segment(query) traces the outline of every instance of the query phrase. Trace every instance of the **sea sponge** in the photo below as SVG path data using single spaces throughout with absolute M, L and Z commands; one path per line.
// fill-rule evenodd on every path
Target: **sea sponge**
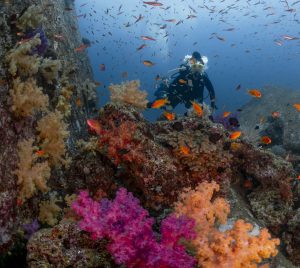
M 41 72 L 43 76 L 46 80 L 48 84 L 53 84 L 53 81 L 57 79 L 59 70 L 61 69 L 61 64 L 60 60 L 54 60 L 46 58 L 47 59 L 44 59 L 41 65 Z
M 43 15 L 44 11 L 43 11 L 41 6 L 33 5 L 27 8 L 27 9 L 22 16 L 18 18 L 16 25 L 19 29 L 24 31 L 28 29 L 34 29 L 41 25 L 41 24 L 45 19 L 45 17 Z
M 41 202 L 39 205 L 39 214 L 38 218 L 40 222 L 45 223 L 46 223 L 51 226 L 55 225 L 58 221 L 58 219 L 57 219 L 62 209 L 55 203 L 60 202 L 61 202 L 61 197 L 60 199 L 56 197 L 56 193 L 55 192 L 50 194 L 50 200 L 45 201 L 41 201 Z
M 40 65 L 41 59 L 37 54 L 29 55 L 32 50 L 32 49 L 40 45 L 41 45 L 41 43 L 40 34 L 38 33 L 32 38 L 27 41 L 20 44 L 15 48 L 9 51 L 7 57 L 6 55 L 6 60 L 9 64 L 9 73 L 13 76 L 17 75 L 17 71 L 20 75 L 27 76 L 31 76 L 37 73 Z
M 33 115 L 36 110 L 42 110 L 44 111 L 48 109 L 49 101 L 48 96 L 42 93 L 42 88 L 37 86 L 36 82 L 32 77 L 24 82 L 23 83 L 19 77 L 13 81 L 13 87 L 10 91 L 10 95 L 12 99 L 12 103 L 13 103 L 11 108 L 14 113 L 18 116 L 29 116 Z
M 17 170 L 15 172 L 18 178 L 17 184 L 20 186 L 20 190 L 19 199 L 23 201 L 30 198 L 39 190 L 43 192 L 49 191 L 47 186 L 46 182 L 50 177 L 50 172 L 51 170 L 49 166 L 47 160 L 46 162 L 38 163 L 36 161 L 38 156 L 33 152 L 38 149 L 36 146 L 33 146 L 34 139 L 29 139 L 27 140 L 23 140 L 18 143 L 18 151 L 19 161 Z
M 40 120 L 38 121 L 37 128 L 39 132 L 38 136 L 39 136 L 40 145 L 42 149 L 49 157 L 49 161 L 50 165 L 56 166 L 62 164 L 66 165 L 68 163 L 64 157 L 66 152 L 65 144 L 65 140 L 69 137 L 69 132 L 67 129 L 67 124 L 63 121 L 63 117 L 61 113 L 57 111 L 51 112 Z
M 121 84 L 117 85 L 111 84 L 109 87 L 111 94 L 110 98 L 113 103 L 122 104 L 128 104 L 133 106 L 139 109 L 145 109 L 147 105 L 148 101 L 146 98 L 148 93 L 146 91 L 142 91 L 139 89 L 140 85 L 140 81 L 138 80 L 131 80 L 133 81 L 124 82 Z

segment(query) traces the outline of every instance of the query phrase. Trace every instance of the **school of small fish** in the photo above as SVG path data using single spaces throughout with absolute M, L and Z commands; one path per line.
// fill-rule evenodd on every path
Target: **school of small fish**
M 273 34 L 272 27 L 284 26 L 285 19 L 292 21 L 296 24 L 300 24 L 297 10 L 300 6 L 300 1 L 294 1 L 284 0 L 280 1 L 282 8 L 275 7 L 272 1 L 252 0 L 237 0 L 233 1 L 225 0 L 175 0 L 179 3 L 184 3 L 183 8 L 177 8 L 176 4 L 171 1 L 145 1 L 137 0 L 130 12 L 128 12 L 127 3 L 116 5 L 112 2 L 107 4 L 106 9 L 98 9 L 96 1 L 86 2 L 79 5 L 79 13 L 75 18 L 90 21 L 89 27 L 85 30 L 87 35 L 92 38 L 91 44 L 103 50 L 97 53 L 100 62 L 102 56 L 111 58 L 99 64 L 99 71 L 107 75 L 107 68 L 113 73 L 120 66 L 126 65 L 128 57 L 135 58 L 138 54 L 139 62 L 133 61 L 133 64 L 138 64 L 152 68 L 141 68 L 137 65 L 135 72 L 130 73 L 126 70 L 118 71 L 119 77 L 126 79 L 134 75 L 143 79 L 156 69 L 162 60 L 158 57 L 164 50 L 159 44 L 165 43 L 169 47 L 176 47 L 178 43 L 178 38 L 175 34 L 178 28 L 185 27 L 184 33 L 179 39 L 191 40 L 192 50 L 197 50 L 199 44 L 195 34 L 194 25 L 188 23 L 205 15 L 213 21 L 217 21 L 219 29 L 211 33 L 206 42 L 217 42 L 233 49 L 242 48 L 245 53 L 252 53 L 261 52 L 262 48 L 249 46 L 244 41 L 244 36 L 239 37 L 240 41 L 236 43 L 232 37 L 242 35 L 240 21 L 258 22 L 262 18 L 269 20 L 264 26 L 268 36 L 264 36 L 265 42 L 269 42 L 269 46 L 275 46 L 284 48 L 288 43 L 300 47 L 300 32 L 284 30 L 278 35 Z M 244 92 L 255 99 L 264 98 L 260 88 L 248 88 L 237 81 L 232 90 Z M 115 60 L 116 56 L 108 47 L 101 44 L 104 39 L 106 44 L 108 40 L 115 47 L 122 51 L 123 47 L 133 47 L 132 51 L 128 51 L 122 62 Z M 151 104 L 151 108 L 158 109 L 163 108 L 170 103 L 166 97 L 155 101 Z M 203 113 L 202 104 L 192 100 L 192 109 L 197 116 L 201 117 Z M 84 44 L 79 44 L 73 51 L 81 53 L 91 46 Z M 168 120 L 175 120 L 176 114 L 170 111 L 164 111 L 163 115 Z M 242 131 L 234 131 L 228 136 L 232 141 L 241 137 Z M 54 34 L 54 39 L 60 42 L 64 42 L 64 36 L 60 33 Z M 261 142 L 267 145 L 272 143 L 271 137 L 263 136 Z M 165 60 L 177 57 L 170 49 L 167 55 L 163 56 Z M 88 124 L 95 132 L 99 131 L 95 122 L 89 120 Z M 155 74 L 153 81 L 156 85 L 162 78 L 160 74 Z M 280 112 L 275 110 L 270 114 L 274 119 L 281 116 Z M 189 147 L 181 145 L 180 149 L 183 154 L 187 154 Z M 189 82 L 184 79 L 179 79 L 178 83 L 183 87 Z M 248 34 L 253 40 L 260 33 L 256 31 Z M 223 119 L 228 117 L 233 113 L 226 110 L 223 114 Z M 296 111 L 300 111 L 300 103 L 292 104 Z M 120 31 L 125 33 L 127 38 L 118 38 Z M 221 53 L 216 52 L 212 57 L 217 58 L 222 57 Z M 96 87 L 101 85 L 105 88 L 105 84 L 101 82 L 95 82 Z M 28 39 L 21 39 L 18 44 L 26 43 Z M 110 74 L 110 83 L 115 78 L 115 74 Z M 156 48 L 153 53 L 149 53 L 150 49 Z M 75 102 L 80 106 L 81 100 Z M 258 10 L 262 13 L 257 13 L 253 10 Z M 66 8 L 66 12 L 73 11 Z M 139 29 L 143 24 L 143 31 Z M 18 36 L 23 37 L 21 31 Z M 291 56 L 287 60 L 292 60 Z M 240 18 L 236 19 L 238 14 Z

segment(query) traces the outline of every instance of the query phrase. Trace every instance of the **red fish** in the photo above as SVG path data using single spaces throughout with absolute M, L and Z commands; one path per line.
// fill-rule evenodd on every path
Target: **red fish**
M 35 152 L 36 155 L 40 157 L 45 155 L 45 151 L 43 150 L 39 150 Z
M 77 52 L 80 52 L 87 48 L 89 46 L 85 44 L 80 45 L 78 48 L 73 49 Z
M 92 119 L 88 119 L 87 122 L 88 126 L 94 131 L 98 134 L 100 135 L 101 131 L 101 127 L 99 121 Z

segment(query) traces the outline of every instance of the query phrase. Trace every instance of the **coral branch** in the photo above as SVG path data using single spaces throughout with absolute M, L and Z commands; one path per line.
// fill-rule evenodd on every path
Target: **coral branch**
M 72 205 L 73 210 L 83 218 L 80 222 L 80 228 L 92 234 L 93 239 L 109 238 L 110 242 L 108 246 L 108 250 L 114 258 L 117 264 L 124 264 L 128 267 L 164 267 L 168 268 L 185 267 L 193 267 L 194 259 L 185 252 L 184 246 L 180 244 L 181 239 L 188 240 L 196 236 L 193 230 L 194 222 L 184 217 L 177 218 L 175 215 L 171 215 L 162 222 L 162 236 L 161 243 L 157 243 L 152 227 L 154 220 L 150 218 L 148 212 L 141 207 L 138 200 L 130 193 L 127 193 L 126 189 L 122 188 L 117 193 L 116 198 L 112 201 L 103 198 L 100 203 L 92 200 L 89 196 L 87 192 L 81 192 L 77 200 Z

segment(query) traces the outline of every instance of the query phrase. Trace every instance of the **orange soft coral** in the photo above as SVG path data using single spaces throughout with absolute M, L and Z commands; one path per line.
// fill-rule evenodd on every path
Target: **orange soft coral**
M 267 229 L 262 229 L 258 236 L 253 236 L 248 233 L 254 228 L 250 223 L 239 220 L 234 224 L 233 228 L 224 232 L 220 232 L 215 226 L 216 220 L 220 223 L 226 223 L 230 208 L 225 199 L 221 198 L 217 198 L 212 201 L 213 195 L 215 191 L 219 191 L 219 186 L 214 182 L 211 183 L 203 182 L 194 190 L 186 190 L 181 196 L 174 209 L 178 215 L 185 215 L 195 220 L 196 224 L 197 237 L 192 242 L 198 262 L 199 266 L 207 268 L 219 267 L 220 268 L 257 267 L 256 264 L 262 261 L 263 258 L 268 258 L 277 254 L 276 246 L 280 243 L 278 239 L 272 239 Z

